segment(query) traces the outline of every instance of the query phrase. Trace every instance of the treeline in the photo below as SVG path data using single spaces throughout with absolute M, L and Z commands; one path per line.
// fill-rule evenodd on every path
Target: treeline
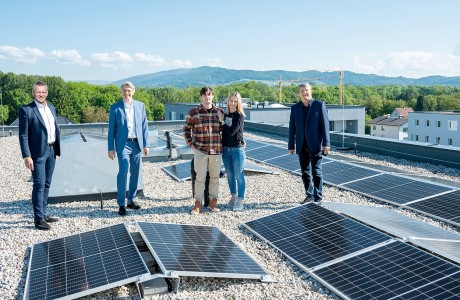
M 19 107 L 32 101 L 31 88 L 34 82 L 41 80 L 47 83 L 49 87 L 48 101 L 56 107 L 60 116 L 65 116 L 75 123 L 107 122 L 108 118 L 108 111 L 111 104 L 121 99 L 119 87 L 114 85 L 101 86 L 82 82 L 65 82 L 62 78 L 54 76 L 34 76 L 0 72 L 0 86 L 3 96 L 1 110 L 5 124 L 9 124 L 17 118 Z M 446 86 L 352 86 L 346 85 L 342 88 L 344 105 L 361 105 L 366 107 L 367 119 L 391 113 L 396 107 L 411 107 L 416 111 L 435 111 L 460 110 L 460 87 Z M 166 87 L 136 88 L 135 99 L 145 102 L 148 120 L 160 120 L 164 118 L 164 103 L 177 102 L 200 102 L 199 93 L 201 86 L 184 88 Z M 214 87 L 215 101 L 224 100 L 230 93 L 237 91 L 245 98 L 249 98 L 253 101 L 263 102 L 267 101 L 271 103 L 278 102 L 280 95 L 280 90 L 278 86 L 268 85 L 254 81 L 250 81 Z M 313 96 L 330 104 L 339 104 L 339 86 L 313 85 Z M 299 101 L 297 85 L 282 85 L 281 102 L 288 103 L 294 103 Z

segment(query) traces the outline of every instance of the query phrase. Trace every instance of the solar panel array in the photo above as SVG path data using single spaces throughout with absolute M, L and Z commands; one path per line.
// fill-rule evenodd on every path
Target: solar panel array
M 205 276 L 256 279 L 271 281 L 271 276 L 256 262 L 216 227 L 208 226 L 188 225 L 157 223 L 137 222 L 137 226 L 142 236 L 163 272 L 165 275 Z
M 324 206 L 339 212 L 371 226 L 419 246 L 460 264 L 460 235 L 404 215 L 384 207 L 378 207 L 330 202 L 323 202 Z
M 162 170 L 175 179 L 180 182 L 192 179 L 191 178 L 191 161 L 185 162 L 169 166 L 162 167 Z M 247 171 L 262 173 L 271 174 L 273 173 L 273 171 L 263 167 L 254 164 L 249 162 L 245 162 L 244 170 Z M 223 164 L 222 166 L 222 170 L 225 170 Z
M 323 156 L 322 172 L 325 183 L 359 193 L 383 201 L 427 214 L 434 218 L 460 226 L 460 191 L 455 187 L 432 183 L 421 179 L 415 179 L 405 176 L 385 172 L 367 167 L 359 166 L 349 162 L 343 162 Z M 290 155 L 286 148 L 257 141 L 247 140 L 246 157 L 296 174 L 301 175 L 300 166 L 297 155 Z
M 65 297 L 70 300 L 110 288 L 137 281 L 140 276 L 150 274 L 124 223 L 108 227 L 69 236 L 33 245 L 30 259 L 25 291 L 24 299 L 55 299 Z
M 423 299 L 430 299 L 422 297 L 432 292 L 425 287 L 430 286 L 444 296 L 436 299 L 446 299 L 458 297 L 458 287 L 460 267 L 403 242 L 395 240 L 388 236 L 369 227 L 328 210 L 316 204 L 310 203 L 244 223 L 242 225 L 277 249 L 302 269 L 318 280 L 335 293 L 346 299 L 406 299 L 410 295 L 418 295 Z

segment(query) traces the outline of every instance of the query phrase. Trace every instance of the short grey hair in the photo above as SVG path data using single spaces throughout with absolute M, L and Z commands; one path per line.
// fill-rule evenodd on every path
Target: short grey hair
M 304 83 L 302 85 L 301 83 L 298 87 L 300 91 L 301 88 L 307 88 L 312 89 L 311 85 L 308 83 Z
M 32 92 L 36 91 L 35 90 L 35 87 L 39 86 L 43 86 L 47 89 L 45 90 L 48 90 L 48 87 L 46 83 L 42 81 L 38 81 L 36 82 L 35 82 L 32 88 Z
M 127 85 L 134 91 L 135 91 L 135 87 L 132 82 L 128 81 L 125 81 L 122 85 L 121 83 L 120 90 L 123 90 L 123 87 Z

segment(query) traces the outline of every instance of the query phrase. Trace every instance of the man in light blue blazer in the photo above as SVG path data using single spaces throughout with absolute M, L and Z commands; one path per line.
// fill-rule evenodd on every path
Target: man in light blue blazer
M 108 137 L 108 157 L 113 160 L 118 155 L 119 171 L 117 177 L 117 203 L 119 207 L 119 213 L 122 217 L 127 214 L 126 208 L 133 209 L 140 209 L 139 205 L 135 203 L 134 199 L 136 195 L 139 176 L 141 168 L 141 153 L 148 154 L 150 145 L 148 139 L 148 124 L 146 114 L 145 106 L 142 102 L 132 99 L 136 89 L 131 82 L 127 81 L 120 86 L 123 99 L 110 106 Z M 130 174 L 128 195 L 126 192 L 128 169 Z M 128 203 L 125 208 L 125 200 L 127 196 Z
M 306 193 L 306 197 L 303 203 L 310 202 L 322 202 L 322 190 L 323 186 L 322 173 L 322 156 L 327 155 L 330 149 L 329 119 L 325 103 L 312 98 L 312 89 L 310 84 L 301 84 L 299 87 L 299 93 L 301 101 L 291 107 L 289 130 L 288 150 L 290 154 L 298 153 L 302 174 L 302 178 Z

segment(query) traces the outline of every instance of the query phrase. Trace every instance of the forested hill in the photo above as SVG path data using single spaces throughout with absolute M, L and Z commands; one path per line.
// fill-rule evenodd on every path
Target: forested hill
M 330 72 L 310 71 L 298 72 L 277 70 L 269 71 L 239 70 L 228 69 L 216 67 L 197 67 L 199 68 L 181 69 L 177 69 L 142 75 L 126 78 L 117 82 L 117 85 L 127 80 L 133 82 L 135 86 L 146 87 L 164 87 L 169 86 L 176 87 L 201 86 L 208 85 L 212 86 L 221 85 L 225 85 L 239 82 L 256 81 L 272 85 L 277 84 L 280 79 L 288 83 L 309 82 L 317 84 L 334 85 L 339 85 L 339 72 Z M 400 85 L 404 86 L 411 85 L 426 86 L 441 85 L 460 86 L 460 76 L 455 77 L 433 76 L 425 77 L 417 79 L 402 77 L 388 77 L 371 74 L 363 74 L 344 71 L 343 84 L 347 85 L 362 86 L 395 85 Z

